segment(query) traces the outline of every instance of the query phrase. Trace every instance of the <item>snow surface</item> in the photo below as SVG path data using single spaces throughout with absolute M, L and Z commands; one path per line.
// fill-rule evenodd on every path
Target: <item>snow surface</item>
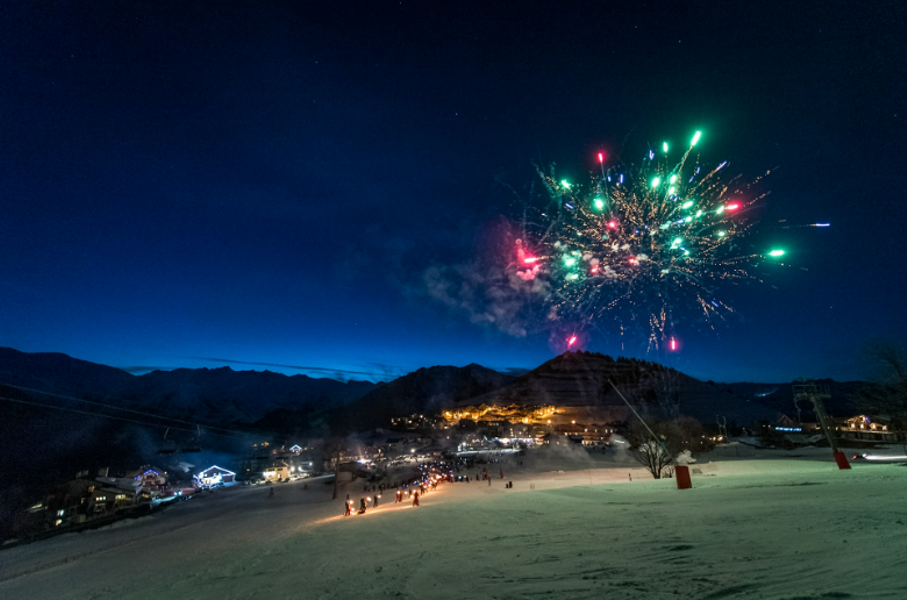
M 384 493 L 380 506 L 361 516 L 340 517 L 346 492 L 357 502 L 364 494 L 360 484 L 351 484 L 332 502 L 333 485 L 317 480 L 278 485 L 272 498 L 267 487 L 244 487 L 207 493 L 155 515 L 84 533 L 64 535 L 0 552 L 0 599 L 126 599 L 367 598 L 473 598 L 720 599 L 907 598 L 907 466 L 858 460 L 851 471 L 838 471 L 827 449 L 792 452 L 758 451 L 755 458 L 739 458 L 725 447 L 718 461 L 702 455 L 694 466 L 693 490 L 677 490 L 675 480 L 653 480 L 626 456 L 550 452 L 503 458 L 504 481 L 499 478 L 499 465 L 491 465 L 492 485 L 482 482 L 444 484 L 423 498 L 420 506 L 393 504 L 393 493 Z

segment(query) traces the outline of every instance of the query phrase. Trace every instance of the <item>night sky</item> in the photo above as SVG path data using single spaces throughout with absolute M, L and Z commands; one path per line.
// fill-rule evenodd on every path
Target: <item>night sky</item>
M 664 139 L 680 145 L 701 129 L 700 159 L 753 179 L 778 167 L 759 187 L 771 193 L 760 206 L 756 242 L 786 247 L 786 264 L 756 274 L 764 281 L 720 289 L 720 296 L 738 311 L 716 330 L 680 324 L 681 352 L 649 357 L 705 380 L 786 381 L 798 377 L 861 378 L 860 346 L 871 337 L 904 335 L 907 151 L 907 5 L 901 2 L 342 2 L 155 2 L 3 2 L 0 19 L 0 344 L 28 352 L 57 352 L 142 373 L 153 368 L 223 367 L 384 381 L 424 366 L 478 364 L 500 370 L 533 368 L 565 349 L 546 322 L 523 323 L 525 334 L 476 316 L 482 307 L 450 306 L 433 294 L 425 273 L 463 269 L 489 253 L 537 179 L 533 165 L 557 164 L 558 173 L 579 180 L 598 167 L 596 152 L 630 164 Z M 583 337 L 582 348 L 613 355 L 648 357 L 640 342 L 601 326 Z M 830 222 L 831 228 L 781 229 L 781 218 L 792 224 Z

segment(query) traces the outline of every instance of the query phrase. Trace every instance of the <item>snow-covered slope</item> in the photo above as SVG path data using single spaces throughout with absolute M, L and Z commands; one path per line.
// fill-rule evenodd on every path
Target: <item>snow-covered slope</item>
M 331 501 L 332 486 L 313 482 L 277 486 L 275 497 L 259 487 L 220 491 L 177 505 L 160 515 L 91 532 L 69 535 L 0 552 L 0 597 L 14 599 L 128 599 L 355 598 L 523 598 L 550 597 L 627 599 L 726 598 L 906 598 L 907 515 L 902 504 L 907 488 L 907 467 L 860 463 L 852 471 L 838 471 L 825 450 L 812 457 L 699 462 L 693 490 L 677 490 L 673 480 L 651 480 L 624 457 L 569 456 L 513 458 L 501 464 L 506 480 L 446 485 L 427 495 L 419 508 L 388 502 L 362 516 L 340 518 L 341 500 Z M 358 485 L 349 489 L 355 499 L 364 494 Z

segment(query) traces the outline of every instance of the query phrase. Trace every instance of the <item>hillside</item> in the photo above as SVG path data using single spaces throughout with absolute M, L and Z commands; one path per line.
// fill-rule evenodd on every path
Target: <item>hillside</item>
M 471 364 L 465 367 L 441 366 L 420 369 L 386 384 L 342 408 L 331 411 L 324 416 L 326 424 L 341 431 L 355 431 L 388 426 L 392 418 L 414 414 L 433 415 L 458 402 L 497 390 L 514 380 L 513 376 L 505 375 L 475 364 Z
M 629 412 L 625 402 L 612 386 L 612 382 L 638 411 L 656 412 L 668 417 L 677 413 L 694 417 L 706 423 L 714 422 L 718 415 L 743 426 L 762 420 L 772 421 L 778 418 L 778 411 L 738 397 L 714 386 L 658 364 L 634 359 L 617 358 L 586 352 L 567 352 L 547 362 L 500 389 L 459 403 L 460 406 L 499 405 L 552 405 L 558 408 L 558 420 L 572 419 L 597 422 L 626 419 Z

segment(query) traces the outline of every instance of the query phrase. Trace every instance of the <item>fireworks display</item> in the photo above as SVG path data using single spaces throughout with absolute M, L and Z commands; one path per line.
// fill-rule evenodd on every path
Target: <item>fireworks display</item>
M 550 201 L 545 208 L 523 223 L 523 237 L 517 240 L 513 264 L 518 278 L 525 282 L 544 280 L 550 293 L 548 319 L 608 329 L 640 328 L 644 331 L 649 349 L 677 350 L 679 344 L 674 332 L 678 315 L 694 310 L 708 327 L 733 310 L 714 295 L 720 284 L 753 278 L 750 266 L 761 259 L 777 261 L 785 254 L 783 249 L 746 250 L 742 240 L 752 226 L 747 211 L 766 195 L 753 190 L 760 178 L 748 182 L 739 177 L 723 177 L 727 161 L 707 170 L 690 156 L 701 135 L 697 131 L 679 160 L 670 158 L 667 142 L 657 150 L 649 150 L 638 169 L 621 166 L 606 168 L 604 154 L 598 153 L 600 169 L 586 184 L 575 184 L 540 172 Z

